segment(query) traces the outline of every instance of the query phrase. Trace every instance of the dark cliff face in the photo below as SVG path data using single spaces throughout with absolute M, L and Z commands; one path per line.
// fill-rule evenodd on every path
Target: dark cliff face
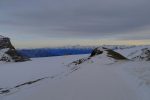
M 31 59 L 22 56 L 18 54 L 16 50 L 12 45 L 9 38 L 5 37 L 1 38 L 0 39 L 0 53 L 1 53 L 0 57 L 0 61 L 8 62 L 12 61 L 17 62 L 21 62 L 30 60 Z

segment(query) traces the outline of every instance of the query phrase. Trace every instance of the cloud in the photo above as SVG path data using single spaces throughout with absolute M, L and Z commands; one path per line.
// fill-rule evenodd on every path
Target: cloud
M 150 6 L 150 1 L 148 0 L 15 0 L 11 1 L 5 0 L 0 0 L 0 9 L 1 13 L 0 18 L 0 25 L 1 29 L 0 30 L 3 32 L 8 32 L 21 34 L 34 34 L 54 36 L 60 36 L 64 37 L 68 36 L 71 37 L 75 36 L 82 37 L 89 37 L 93 36 L 98 37 L 109 35 L 113 36 L 114 35 L 119 34 L 123 35 L 128 32 L 129 33 L 132 31 L 138 30 L 141 28 L 146 27 L 150 25 L 150 10 L 149 12 Z M 131 37 L 135 38 L 135 35 L 132 33 L 133 36 L 127 38 L 133 39 Z M 150 37 L 145 37 L 147 38 L 145 39 L 150 38 Z M 145 38 L 144 36 L 141 38 Z

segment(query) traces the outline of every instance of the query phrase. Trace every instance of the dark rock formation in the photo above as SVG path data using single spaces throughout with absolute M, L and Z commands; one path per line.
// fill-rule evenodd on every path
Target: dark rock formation
M 25 57 L 22 56 L 18 54 L 16 50 L 12 45 L 9 38 L 1 36 L 0 37 L 0 61 L 11 62 L 9 61 L 20 62 L 31 60 L 29 58 Z
M 93 50 L 90 56 L 91 57 L 93 57 L 97 55 L 103 54 L 105 51 L 106 56 L 109 57 L 113 58 L 117 60 L 126 60 L 128 59 L 117 52 L 114 51 L 110 49 L 103 47 L 99 47 L 101 48 L 97 48 Z
M 90 56 L 91 57 L 104 53 L 103 52 L 102 50 L 99 50 L 99 48 L 95 48 L 92 52 Z
M 90 57 L 86 58 L 82 58 L 71 63 L 72 64 L 77 65 L 82 64 L 82 63 L 91 59 Z

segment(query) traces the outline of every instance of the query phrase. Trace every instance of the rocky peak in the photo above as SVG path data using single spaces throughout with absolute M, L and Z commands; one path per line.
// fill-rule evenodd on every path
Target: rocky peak
M 29 58 L 24 57 L 18 54 L 16 50 L 12 44 L 11 43 L 9 38 L 7 37 L 1 36 L 0 34 L 0 61 L 7 62 L 11 62 L 12 61 L 16 62 L 20 62 L 29 60 Z

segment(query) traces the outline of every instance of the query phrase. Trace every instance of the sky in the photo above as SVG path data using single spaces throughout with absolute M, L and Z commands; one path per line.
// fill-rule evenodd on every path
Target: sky
M 95 45 L 110 44 L 108 45 L 118 44 L 135 45 L 150 44 L 150 0 L 0 0 L 0 35 L 7 36 L 10 38 L 14 46 L 18 48 L 26 48 L 31 47 L 29 48 L 40 47 L 52 47 L 71 45 Z

